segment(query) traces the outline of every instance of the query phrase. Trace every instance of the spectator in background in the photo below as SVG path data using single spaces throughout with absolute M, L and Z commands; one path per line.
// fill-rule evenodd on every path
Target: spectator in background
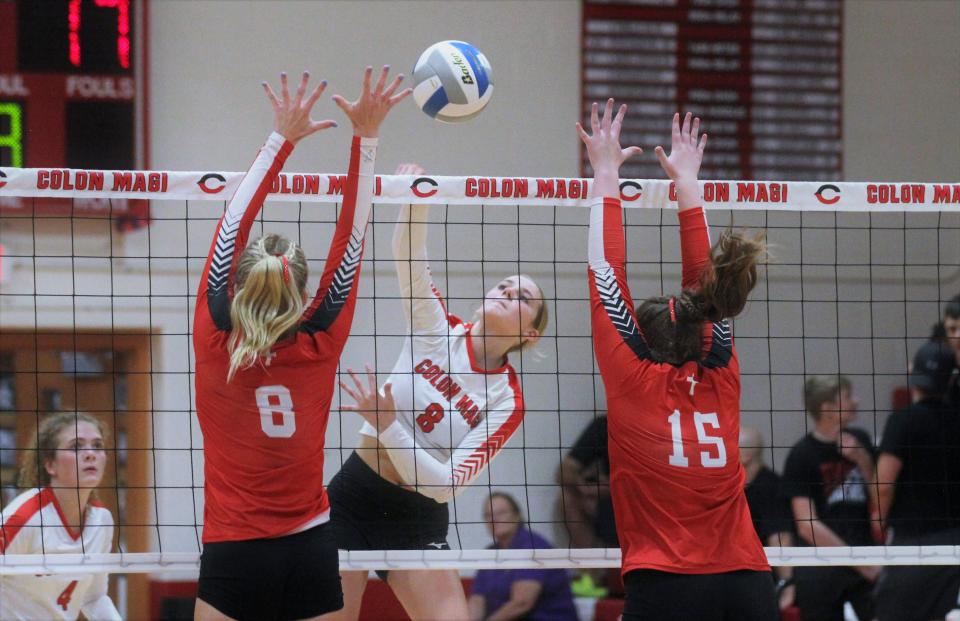
M 747 426 L 741 426 L 739 438 L 740 460 L 745 472 L 745 494 L 757 535 L 765 546 L 775 547 L 794 546 L 793 523 L 789 502 L 782 494 L 780 477 L 764 464 L 762 456 L 764 445 L 762 436 L 758 429 Z M 793 606 L 795 596 L 795 587 L 792 580 L 793 568 L 789 566 L 773 567 L 778 580 L 777 587 L 780 610 Z
M 945 305 L 941 323 L 935 328 L 933 340 L 941 340 L 947 343 L 954 353 L 957 367 L 960 367 L 960 294 L 957 294 Z M 960 379 L 955 372 L 950 381 L 947 392 L 947 401 L 956 407 L 960 407 Z
M 947 302 L 943 309 L 943 314 L 941 320 L 934 325 L 929 340 L 946 342 L 949 339 L 953 339 L 951 345 L 960 355 L 960 294 L 957 294 Z
M 945 401 L 952 374 L 957 364 L 955 352 L 945 342 L 930 341 L 920 348 L 915 356 L 909 378 L 912 404 L 890 415 L 883 434 L 877 470 L 879 512 L 893 545 L 960 545 L 960 412 Z M 886 568 L 876 587 L 877 610 L 880 621 L 907 621 L 915 619 L 940 619 L 956 605 L 960 586 L 960 566 L 891 566 Z
M 519 619 L 534 621 L 577 621 L 577 614 L 570 588 L 567 571 L 560 569 L 497 569 L 478 571 L 468 603 L 471 621 L 505 621 Z M 510 495 L 500 492 L 493 492 L 484 506 L 484 519 L 494 540 L 492 549 L 548 549 L 552 547 L 548 541 L 525 526 L 518 503 Z
M 559 479 L 562 486 L 561 496 L 564 522 L 569 532 L 571 548 L 619 547 L 609 486 L 609 462 L 607 442 L 607 416 L 603 415 L 595 418 L 581 434 L 561 462 Z
M 784 471 L 782 486 L 784 494 L 789 498 L 797 532 L 802 543 L 813 546 L 852 546 L 873 544 L 870 521 L 871 507 L 876 505 L 874 448 L 866 431 L 848 426 L 856 420 L 858 403 L 847 376 L 810 376 L 805 385 L 804 398 L 806 410 L 814 422 L 814 429 L 791 448 Z M 860 620 L 874 619 L 872 589 L 880 569 L 872 566 L 855 567 L 797 567 L 794 572 L 797 604 L 805 621 L 842 621 L 844 602 L 850 602 Z

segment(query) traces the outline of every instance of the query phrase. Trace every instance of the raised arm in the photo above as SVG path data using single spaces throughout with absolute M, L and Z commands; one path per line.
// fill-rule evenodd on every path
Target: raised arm
M 663 169 L 674 183 L 678 197 L 682 267 L 682 288 L 687 289 L 699 289 L 702 273 L 709 263 L 710 243 L 706 219 L 702 207 L 703 202 L 697 180 L 707 139 L 706 133 L 698 137 L 700 121 L 688 112 L 685 116 L 681 127 L 679 112 L 673 116 L 671 153 L 668 157 L 660 145 L 655 151 Z
M 439 334 L 446 335 L 448 326 L 446 309 L 432 278 L 427 255 L 426 244 L 428 229 L 429 205 L 405 205 L 400 209 L 393 236 L 393 254 L 402 299 L 401 304 L 412 334 L 417 335 Z M 425 172 L 418 164 L 401 164 L 395 172 L 399 175 L 421 175 Z
M 410 94 L 410 88 L 396 93 L 403 76 L 398 74 L 387 86 L 389 67 L 384 66 L 375 87 L 371 88 L 372 68 L 368 66 L 364 73 L 362 92 L 357 101 L 349 102 L 338 94 L 332 98 L 350 119 L 353 129 L 349 167 L 341 211 L 328 254 L 318 290 L 312 302 L 305 311 L 301 328 L 328 341 L 330 345 L 339 350 L 343 347 L 349 334 L 356 302 L 357 283 L 373 192 L 375 159 L 380 126 L 388 113 L 396 104 Z
M 624 378 L 639 360 L 649 353 L 636 319 L 634 305 L 627 285 L 625 243 L 619 187 L 619 169 L 624 160 L 642 151 L 638 147 L 620 148 L 619 135 L 626 109 L 624 104 L 613 117 L 613 99 L 608 99 L 602 121 L 598 117 L 598 105 L 594 102 L 591 113 L 591 135 L 578 122 L 576 126 L 579 136 L 586 146 L 594 174 L 594 181 L 591 188 L 591 204 L 588 249 L 588 279 L 590 290 L 594 348 L 599 366 L 609 389 L 615 378 Z
M 245 248 L 251 227 L 274 181 L 297 142 L 303 138 L 319 131 L 337 125 L 333 120 L 315 121 L 310 118 L 311 109 L 325 89 L 327 83 L 323 80 L 305 100 L 309 74 L 304 72 L 299 86 L 292 99 L 289 92 L 286 73 L 281 74 L 281 97 L 277 96 L 266 82 L 262 84 L 274 111 L 273 130 L 231 199 L 225 212 L 218 224 L 199 285 L 197 306 L 207 305 L 210 319 L 218 330 L 231 330 L 229 306 L 237 260 Z M 197 321 L 202 321 L 208 316 L 201 311 L 197 316 Z

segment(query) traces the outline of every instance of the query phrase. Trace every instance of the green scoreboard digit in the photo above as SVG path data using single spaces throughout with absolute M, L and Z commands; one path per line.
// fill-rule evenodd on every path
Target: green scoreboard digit
M 22 167 L 24 162 L 24 131 L 23 104 L 19 102 L 6 102 L 0 101 L 0 166 Z

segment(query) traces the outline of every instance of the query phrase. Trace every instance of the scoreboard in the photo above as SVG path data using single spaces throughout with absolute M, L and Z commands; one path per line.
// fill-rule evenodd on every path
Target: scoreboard
M 710 138 L 700 177 L 709 179 L 836 180 L 842 177 L 841 88 L 842 30 L 842 0 L 583 0 L 582 113 L 588 120 L 590 103 L 612 97 L 630 106 L 620 142 L 644 147 L 648 156 L 657 144 L 669 148 L 669 122 L 675 110 L 699 115 Z M 626 162 L 621 177 L 662 178 L 663 173 L 654 158 L 642 157 Z M 588 167 L 585 150 L 581 150 L 582 168 Z
M 147 49 L 142 38 L 146 4 L 140 0 L 0 0 L 0 172 L 5 167 L 129 170 L 146 168 L 146 115 L 144 103 L 145 77 L 141 69 Z M 138 222 L 144 222 L 145 201 L 125 201 L 109 203 L 90 199 L 73 203 L 69 208 L 90 213 L 113 214 L 120 218 L 131 216 Z M 4 213 L 23 211 L 64 211 L 63 200 L 28 201 L 7 198 L 0 207 Z

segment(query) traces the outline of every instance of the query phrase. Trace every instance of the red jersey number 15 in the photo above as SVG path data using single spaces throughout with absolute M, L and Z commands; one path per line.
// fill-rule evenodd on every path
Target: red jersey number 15
M 700 460 L 703 468 L 723 468 L 727 462 L 727 456 L 722 437 L 708 435 L 707 426 L 718 431 L 720 427 L 717 414 L 712 412 L 708 413 L 694 412 L 693 417 L 699 445 L 713 449 L 700 451 Z M 672 452 L 669 457 L 669 465 L 686 468 L 690 467 L 689 460 L 684 453 L 684 444 L 681 423 L 681 413 L 678 409 L 673 411 L 666 420 L 670 423 L 672 439 Z

